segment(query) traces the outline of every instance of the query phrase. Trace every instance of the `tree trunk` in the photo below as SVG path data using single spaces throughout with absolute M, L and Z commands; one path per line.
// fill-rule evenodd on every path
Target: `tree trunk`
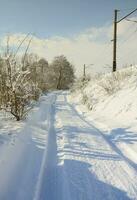
M 60 90 L 61 88 L 61 83 L 62 73 L 62 69 L 60 69 L 59 74 L 58 82 L 57 85 L 57 89 Z

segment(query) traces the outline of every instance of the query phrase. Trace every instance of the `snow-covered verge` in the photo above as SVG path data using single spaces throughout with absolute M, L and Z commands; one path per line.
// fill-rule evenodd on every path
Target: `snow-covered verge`
M 82 114 L 89 120 L 97 126 L 103 132 L 106 139 L 118 149 L 133 165 L 137 168 L 137 67 L 132 67 L 120 70 L 113 74 L 112 73 L 100 76 L 96 78 L 92 78 L 89 82 L 84 85 L 76 84 L 73 91 L 69 97 L 69 101 L 75 105 L 78 111 Z
M 50 106 L 52 102 L 50 99 L 52 95 L 48 94 L 50 95 L 45 96 L 41 96 L 39 101 L 31 111 L 29 115 L 25 121 L 21 121 L 17 122 L 11 115 L 6 113 L 0 112 L 0 200 L 30 200 L 37 196 L 41 182 L 41 177 L 44 169 L 42 169 L 45 156 L 44 156 L 46 148 L 47 142 L 47 134 L 49 127 L 48 121 L 50 110 Z

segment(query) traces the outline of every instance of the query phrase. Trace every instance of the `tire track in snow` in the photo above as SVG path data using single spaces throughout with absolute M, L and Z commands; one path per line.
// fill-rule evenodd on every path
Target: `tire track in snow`
M 34 200 L 53 199 L 55 199 L 56 195 L 56 175 L 57 157 L 57 150 L 56 139 L 56 135 L 54 127 L 55 115 L 55 105 L 56 97 L 54 94 L 49 101 L 48 118 L 48 137 L 47 146 L 44 153 L 40 171 L 37 184 L 36 186 L 36 190 L 34 198 Z
M 111 144 L 105 139 L 100 131 L 81 116 L 72 105 L 67 102 L 66 96 L 60 93 L 54 94 L 50 100 L 48 113 L 48 138 L 47 147 L 44 154 L 36 190 L 36 192 L 34 200 L 90 200 L 94 199 L 101 200 L 107 200 L 111 199 L 116 200 L 120 199 L 123 200 L 130 200 L 126 194 L 128 187 L 128 180 L 129 182 L 129 188 L 131 191 L 131 196 L 135 194 L 135 187 L 131 183 L 131 179 L 130 174 L 126 173 L 127 168 L 123 169 L 125 160 L 118 152 L 113 149 Z M 81 134 L 84 130 L 83 126 L 91 131 L 91 138 L 93 141 L 84 140 L 83 143 L 92 144 L 94 142 L 95 148 L 98 147 L 94 153 L 94 146 L 88 147 L 83 147 L 80 143 L 82 139 Z M 57 159 L 57 153 L 60 151 L 61 146 L 61 152 L 64 156 L 63 155 L 62 161 L 58 167 Z M 60 116 L 61 123 L 61 127 L 57 129 L 55 121 L 55 112 L 57 116 L 57 120 Z M 59 134 L 64 140 L 65 144 L 56 144 L 56 140 L 60 140 Z M 127 176 L 127 181 L 125 177 L 121 180 L 119 179 L 121 178 L 120 173 L 126 174 L 124 175 Z M 105 182 L 100 179 L 96 175 L 96 173 L 102 177 L 105 178 Z M 71 160 L 67 155 L 69 149 L 72 155 Z M 87 152 L 86 148 L 91 150 L 91 159 Z M 75 137 L 70 136 L 71 134 L 71 126 L 73 132 L 75 131 Z M 113 167 L 117 171 L 113 173 Z M 78 152 L 82 152 L 81 153 L 78 158 Z M 55 98 L 59 99 L 55 103 Z M 74 142 L 76 142 L 77 146 L 74 146 Z M 90 170 L 94 166 L 94 171 Z M 102 156 L 106 154 L 107 158 Z M 105 149 L 100 150 L 103 146 Z M 88 133 L 84 135 L 87 137 Z M 110 177 L 108 179 L 104 176 Z M 76 130 L 73 126 L 77 127 Z M 112 186 L 111 183 L 115 183 Z M 60 157 L 59 153 L 58 157 Z M 118 188 L 116 184 L 118 184 Z

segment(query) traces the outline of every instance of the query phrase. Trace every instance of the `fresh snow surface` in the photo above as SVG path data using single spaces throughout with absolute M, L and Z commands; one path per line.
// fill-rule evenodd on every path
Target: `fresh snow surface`
M 124 200 L 137 199 L 137 166 L 121 152 L 118 147 L 105 136 L 90 120 L 86 119 L 82 113 L 79 113 L 73 103 L 69 103 L 68 98 L 68 93 L 63 91 L 59 92 L 53 92 L 41 97 L 39 102 L 26 121 L 20 128 L 17 127 L 19 123 L 15 124 L 16 129 L 9 135 L 7 131 L 4 137 L 4 132 L 0 133 L 0 200 Z M 6 130 L 9 130 L 10 125 Z M 6 122 L 1 122 L 2 124 Z
M 120 70 L 115 73 L 111 73 L 102 75 L 98 78 L 92 78 L 84 87 L 77 90 L 70 95 L 69 96 L 69 101 L 73 103 L 78 111 L 80 113 L 89 121 L 100 129 L 103 133 L 106 139 L 122 152 L 122 154 L 130 160 L 137 169 L 137 66 L 133 66 Z

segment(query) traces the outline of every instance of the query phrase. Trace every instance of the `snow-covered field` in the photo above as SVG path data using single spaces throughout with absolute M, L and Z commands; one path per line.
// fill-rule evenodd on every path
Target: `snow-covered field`
M 115 95 L 103 100 L 95 110 L 90 112 L 80 103 L 78 94 L 73 97 L 67 92 L 59 91 L 61 92 L 53 92 L 41 97 L 38 104 L 32 111 L 26 121 L 22 123 L 9 120 L 5 121 L 1 121 L 0 140 L 0 200 L 124 200 L 137 199 L 137 164 L 135 160 L 136 154 L 136 121 L 128 121 L 128 115 L 125 122 L 123 118 L 116 117 L 112 122 L 114 115 L 111 110 L 110 115 L 104 114 L 110 111 L 111 103 L 115 100 L 121 98 L 122 93 L 118 92 L 119 96 Z M 107 102 L 108 108 L 103 108 Z M 129 123 L 133 127 L 128 127 Z M 1 118 L 4 117 L 2 113 Z M 117 110 L 113 107 L 114 111 Z

